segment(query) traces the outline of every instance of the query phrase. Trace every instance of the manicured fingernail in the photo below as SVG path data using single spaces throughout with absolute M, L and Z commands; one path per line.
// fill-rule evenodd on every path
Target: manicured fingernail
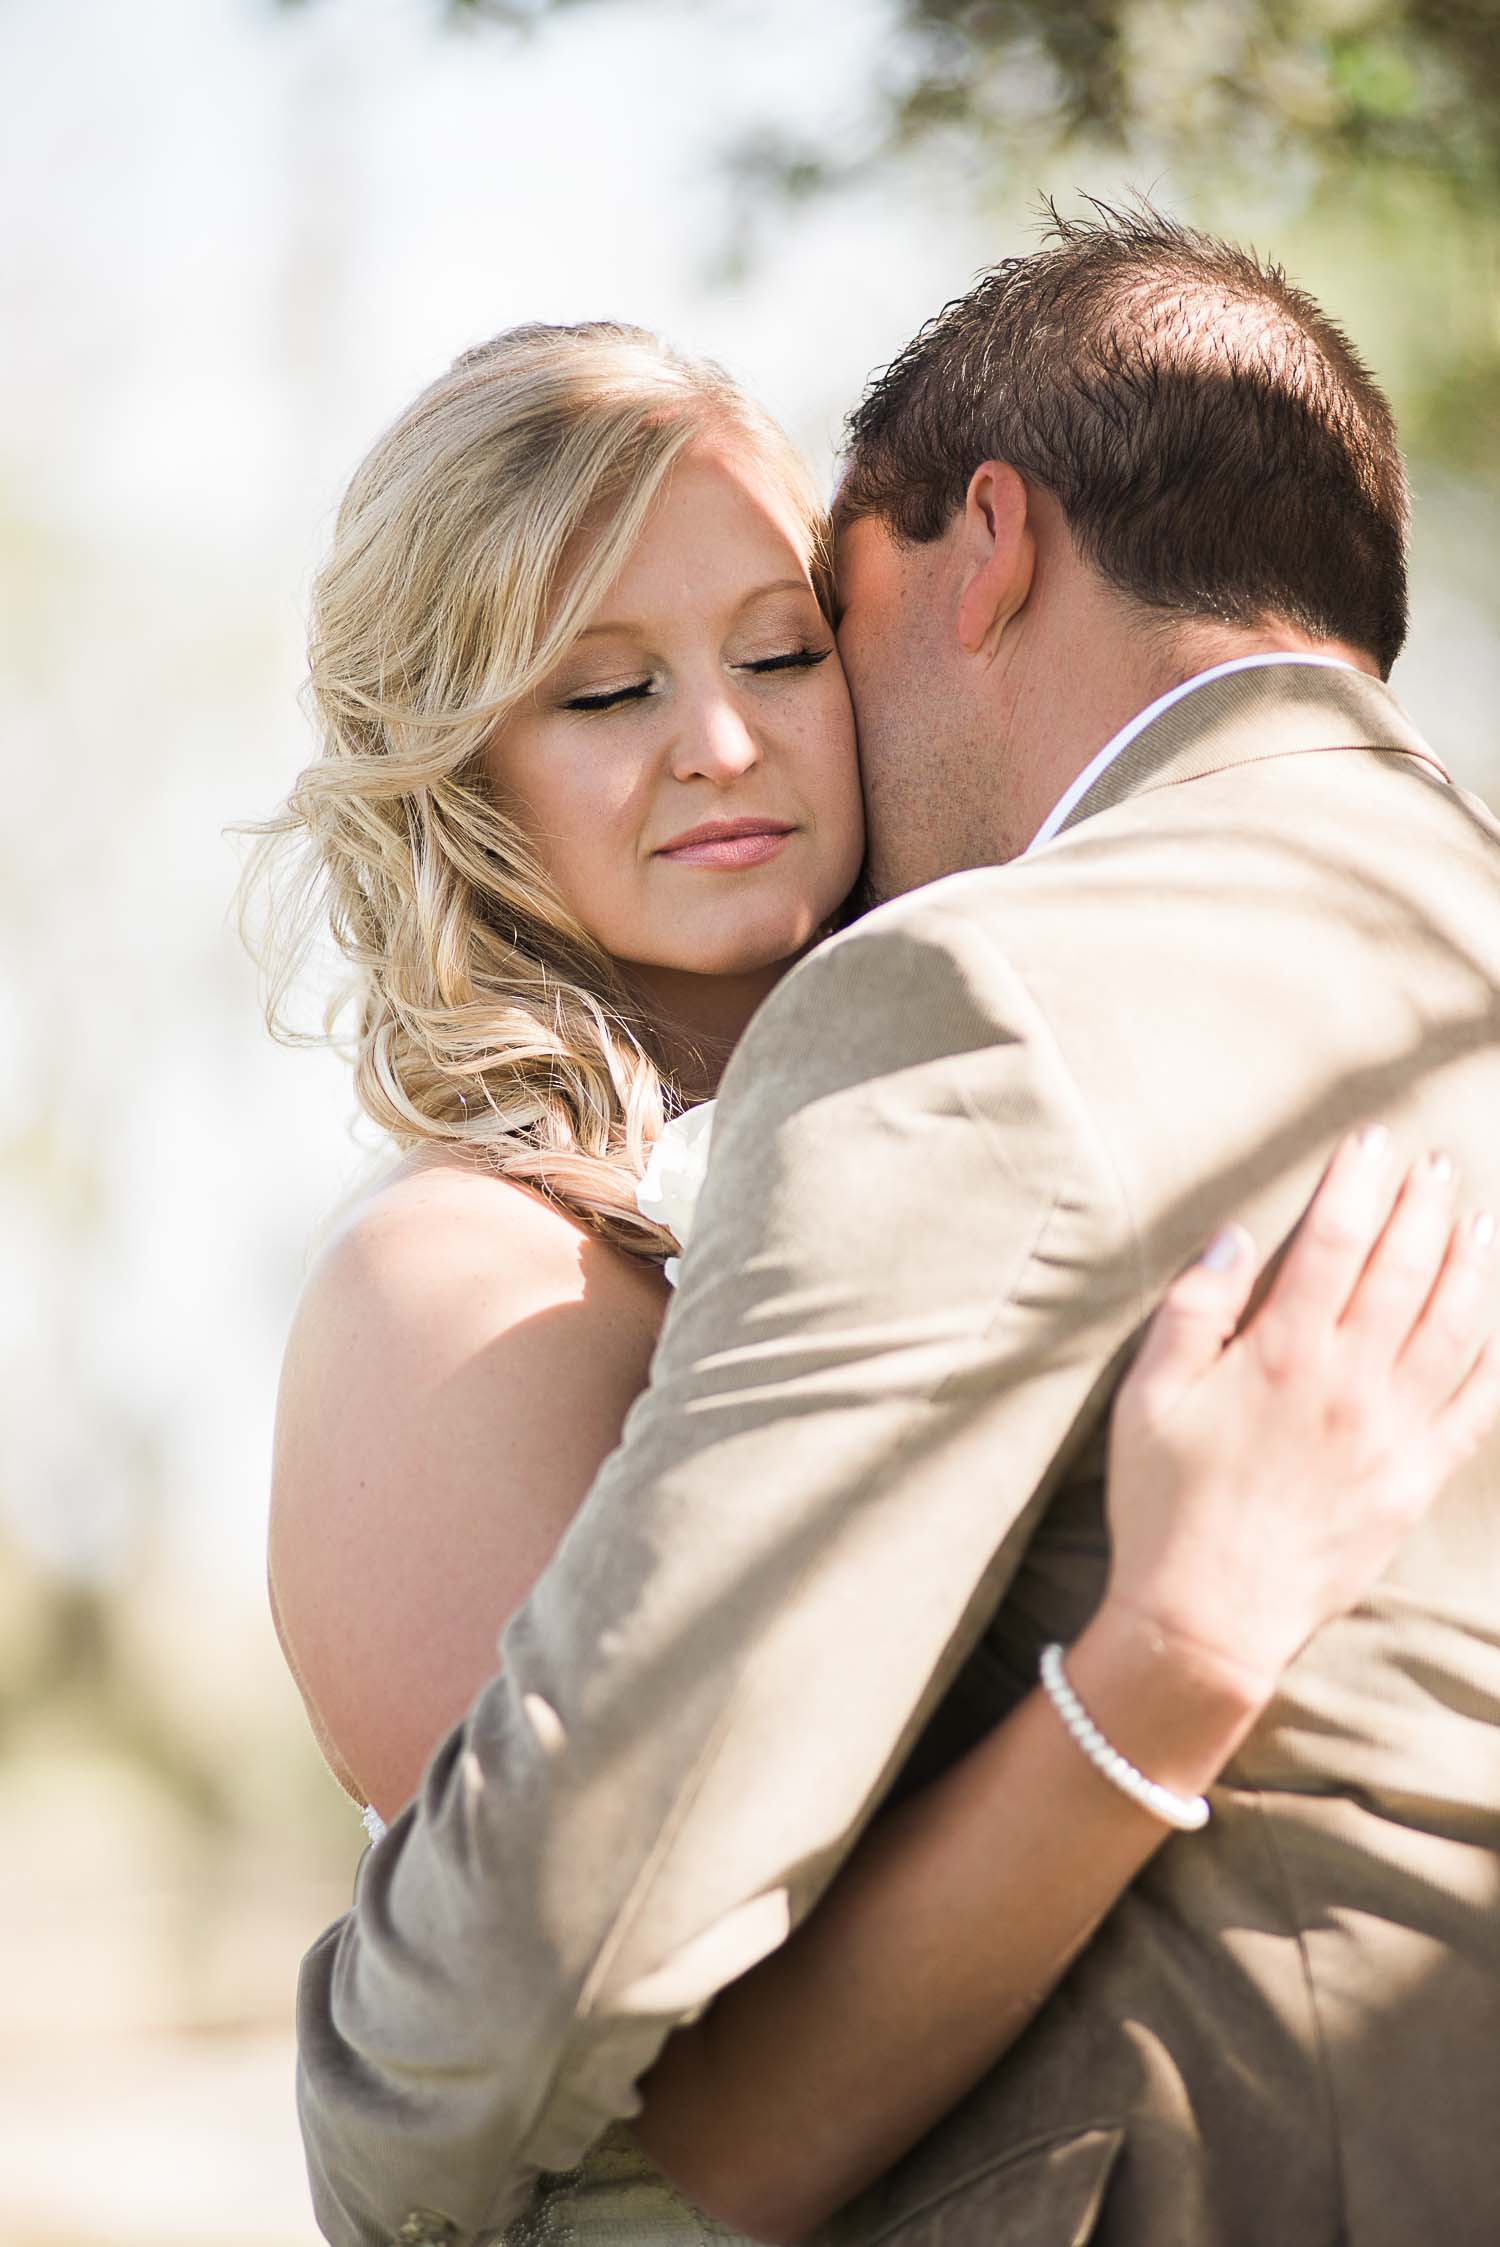
M 1445 1185 L 1451 1182 L 1455 1174 L 1455 1166 L 1451 1157 L 1444 1152 L 1436 1151 L 1427 1156 L 1425 1166 L 1428 1177 L 1432 1182 Z
M 1206 1268 L 1216 1271 L 1226 1271 L 1238 1263 L 1246 1247 L 1246 1237 L 1240 1228 L 1231 1224 L 1220 1231 L 1205 1250 L 1199 1261 Z
M 1482 1211 L 1473 1219 L 1470 1230 L 1470 1237 L 1476 1249 L 1486 1252 L 1492 1248 L 1496 1239 L 1497 1223 L 1495 1215 L 1488 1211 Z
M 1365 1127 L 1357 1135 L 1356 1144 L 1362 1156 L 1372 1161 L 1383 1159 L 1390 1149 L 1390 1131 L 1382 1124 L 1376 1123 Z

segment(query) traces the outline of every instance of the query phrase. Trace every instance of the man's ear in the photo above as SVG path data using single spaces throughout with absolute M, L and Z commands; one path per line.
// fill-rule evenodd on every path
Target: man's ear
M 993 461 L 982 464 L 973 474 L 966 493 L 961 534 L 965 559 L 965 576 L 957 614 L 958 637 L 961 647 L 969 654 L 993 653 L 999 634 L 1024 603 L 1029 592 L 1035 567 L 1035 540 L 1024 481 L 1011 466 Z

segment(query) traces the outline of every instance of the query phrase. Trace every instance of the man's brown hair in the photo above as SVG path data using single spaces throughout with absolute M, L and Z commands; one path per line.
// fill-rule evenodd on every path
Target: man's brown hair
M 970 476 L 985 459 L 1004 462 L 1057 499 L 1080 551 L 1119 590 L 1156 609 L 1254 627 L 1274 618 L 1369 651 L 1387 676 L 1406 635 L 1407 485 L 1389 404 L 1345 335 L 1279 268 L 1142 206 L 1124 212 L 1095 202 L 1088 220 L 1053 218 L 1042 250 L 998 264 L 926 326 L 868 391 L 849 419 L 838 521 L 875 515 L 898 537 L 919 544 L 939 537 L 963 504 Z

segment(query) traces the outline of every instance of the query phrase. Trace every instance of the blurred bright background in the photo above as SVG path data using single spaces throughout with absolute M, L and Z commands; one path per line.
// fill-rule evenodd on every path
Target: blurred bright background
M 333 1056 L 273 1048 L 227 914 L 239 859 L 224 827 L 270 810 L 310 751 L 297 703 L 305 590 L 343 481 L 377 430 L 460 349 L 515 320 L 626 316 L 727 362 L 829 468 L 841 418 L 867 374 L 982 266 L 1035 240 L 1037 197 L 1149 190 L 1166 206 L 1270 249 L 1338 314 L 1397 397 L 1416 483 L 1414 630 L 1395 685 L 1464 784 L 1500 799 L 1500 33 L 1495 0 L 509 0 L 0 0 L 0 265 L 8 340 L 0 359 L 0 697 L 6 798 L 0 857 L 0 2235 L 8 2247 L 313 2247 L 292 2106 L 290 2002 L 300 1952 L 346 1901 L 362 1834 L 307 1738 L 265 1615 L 262 1551 L 275 1374 L 294 1299 L 320 1225 L 379 1159 Z

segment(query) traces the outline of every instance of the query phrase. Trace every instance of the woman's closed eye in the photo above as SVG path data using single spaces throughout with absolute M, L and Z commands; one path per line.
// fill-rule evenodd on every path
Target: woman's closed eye
M 823 663 L 833 651 L 831 647 L 818 648 L 803 646 L 782 653 L 748 662 L 739 667 L 758 675 L 796 669 L 808 669 Z
M 647 677 L 613 687 L 594 690 L 569 697 L 560 705 L 564 710 L 586 713 L 600 713 L 652 698 L 660 689 L 656 677 Z M 813 668 L 825 662 L 832 653 L 832 647 L 799 646 L 776 654 L 739 663 L 735 668 L 759 676 Z
M 653 693 L 653 679 L 647 678 L 613 688 L 603 689 L 570 697 L 560 706 L 567 711 L 598 712 L 646 699 Z

